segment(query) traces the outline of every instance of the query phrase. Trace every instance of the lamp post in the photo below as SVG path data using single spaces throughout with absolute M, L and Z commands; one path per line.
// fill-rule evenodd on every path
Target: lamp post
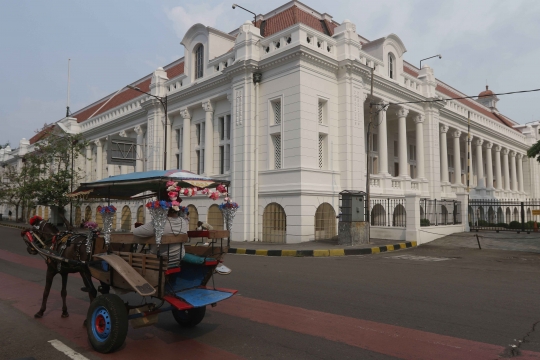
M 442 59 L 442 55 L 441 54 L 437 54 L 439 55 L 436 55 L 420 60 L 420 66 L 419 68 L 421 71 L 422 67 L 422 61 L 437 57 L 440 59 Z
M 142 93 L 150 96 L 158 100 L 161 104 L 164 109 L 165 115 L 164 113 L 165 118 L 164 127 L 165 127 L 164 132 L 164 157 L 163 170 L 167 170 L 167 94 L 163 97 L 159 96 L 143 91 L 139 88 L 131 85 L 127 85 L 128 88 Z
M 232 7 L 232 9 L 236 9 L 234 8 L 238 7 L 254 15 L 254 26 L 256 23 L 256 14 L 253 12 L 243 7 L 236 4 L 233 4 Z

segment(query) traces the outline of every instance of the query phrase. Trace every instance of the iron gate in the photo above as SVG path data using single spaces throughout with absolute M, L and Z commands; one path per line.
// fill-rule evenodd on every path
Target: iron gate
M 490 231 L 508 231 L 525 232 L 538 231 L 537 221 L 540 220 L 540 215 L 535 215 L 536 213 L 540 214 L 540 199 L 518 200 L 477 199 L 469 199 L 468 216 L 469 224 L 471 231 L 487 230 Z

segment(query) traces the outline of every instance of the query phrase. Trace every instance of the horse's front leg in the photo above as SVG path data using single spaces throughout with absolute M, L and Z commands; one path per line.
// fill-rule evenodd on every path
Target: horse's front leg
M 40 310 L 33 316 L 36 318 L 40 318 L 43 316 L 44 312 L 46 309 L 46 305 L 54 277 L 56 275 L 56 271 L 53 267 L 53 265 L 48 265 L 47 268 L 46 278 L 46 282 L 43 295 L 42 304 Z
M 69 314 L 67 310 L 66 300 L 67 294 L 67 285 L 68 275 L 70 275 L 66 272 L 61 272 L 62 280 L 62 284 L 61 295 L 63 303 L 62 312 L 61 318 L 65 318 L 69 317 Z

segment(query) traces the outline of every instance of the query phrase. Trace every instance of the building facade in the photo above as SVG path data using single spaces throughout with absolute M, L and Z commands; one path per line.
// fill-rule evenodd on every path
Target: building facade
M 470 198 L 519 199 L 540 197 L 539 164 L 526 156 L 527 149 L 539 139 L 540 123 L 521 125 L 500 113 L 496 106 L 498 99 L 488 88 L 477 99 L 441 100 L 466 96 L 435 77 L 434 70 L 426 64 L 421 70 L 403 60 L 406 46 L 395 33 L 370 42 L 357 33 L 356 25 L 347 20 L 338 23 L 328 14 L 318 12 L 297 1 L 292 1 L 264 15 L 258 15 L 255 23 L 247 21 L 229 34 L 199 23 L 191 27 L 182 40 L 184 57 L 131 84 L 156 96 L 168 97 L 166 166 L 231 181 L 230 195 L 241 205 L 235 219 L 232 237 L 236 240 L 257 240 L 292 243 L 331 237 L 336 234 L 336 216 L 339 212 L 339 192 L 343 190 L 365 190 L 369 155 L 371 194 L 386 219 L 376 235 L 409 239 L 407 225 L 395 220 L 397 216 L 418 221 L 420 199 L 453 201 L 467 199 L 467 143 L 471 144 Z M 125 88 L 55 123 L 64 131 L 82 133 L 92 143 L 78 160 L 88 182 L 115 175 L 162 168 L 164 161 L 164 109 L 156 99 L 130 89 Z M 133 166 L 107 164 L 107 138 L 116 135 L 136 139 L 137 159 Z M 202 195 L 184 199 L 183 205 L 189 205 L 192 218 L 223 224 L 215 203 Z M 145 221 L 142 203 L 126 202 L 119 205 L 118 227 L 128 231 L 136 220 Z M 18 149 L 0 149 L 0 162 L 14 162 L 40 138 L 35 137 L 27 141 L 22 139 Z M 96 203 L 77 206 L 75 219 L 96 219 Z M 448 232 L 461 231 L 468 226 L 463 223 L 450 228 Z M 366 154 L 367 133 L 371 121 L 369 154 Z M 374 68 L 373 93 L 370 97 L 371 68 Z M 404 200 L 391 208 L 389 198 Z M 39 206 L 36 213 L 44 215 L 46 208 Z M 468 142 L 468 117 L 472 136 Z

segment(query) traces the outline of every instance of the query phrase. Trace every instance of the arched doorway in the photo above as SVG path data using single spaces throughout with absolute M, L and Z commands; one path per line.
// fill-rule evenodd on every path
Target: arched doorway
M 121 230 L 127 232 L 131 231 L 131 211 L 129 207 L 128 206 L 124 206 L 122 210 L 121 225 Z
M 49 220 L 49 208 L 47 207 L 45 207 L 44 212 L 44 217 L 42 217 L 46 220 Z
M 144 223 L 144 208 L 142 205 L 138 207 L 137 212 L 137 217 L 136 222 L 140 223 Z
M 532 221 L 532 215 L 530 207 L 528 210 L 527 208 L 526 220 L 527 222 Z
M 87 221 L 91 221 L 92 219 L 92 211 L 90 206 L 86 206 L 85 211 L 85 216 L 84 220 Z
M 38 206 L 38 210 L 37 215 L 40 217 L 42 217 L 42 207 L 40 206 Z
M 514 208 L 513 219 L 513 221 L 518 221 L 519 223 L 520 219 L 519 212 L 517 208 Z
M 490 206 L 488 209 L 488 223 L 490 224 L 494 224 L 495 222 L 495 214 L 494 209 Z
M 101 214 L 96 207 L 96 222 L 98 226 L 98 228 L 103 229 L 103 220 Z
M 286 214 L 282 206 L 276 203 L 269 203 L 265 208 L 263 214 L 263 241 L 277 243 L 286 243 Z
M 377 205 L 374 205 L 372 210 L 371 213 L 371 225 L 374 226 L 386 226 L 386 215 L 384 207 L 380 204 L 375 204 Z
M 332 206 L 328 203 L 321 203 L 318 207 L 315 213 L 315 240 L 321 240 L 330 239 L 334 238 L 337 234 L 336 227 L 336 215 L 335 211 Z
M 399 204 L 395 207 L 393 215 L 393 226 L 396 227 L 406 227 L 406 212 L 404 207 L 400 204 Z
M 501 207 L 499 207 L 497 211 L 497 223 L 503 223 L 505 222 L 504 217 L 504 213 Z
M 510 208 L 508 207 L 506 210 L 506 222 L 509 223 L 512 221 L 511 212 Z
M 77 227 L 78 225 L 79 227 L 82 221 L 81 216 L 81 207 L 79 206 L 77 206 L 75 210 L 75 218 L 74 223 L 73 225 Z
M 199 221 L 199 217 L 197 208 L 193 205 L 191 204 L 186 208 L 188 208 L 189 216 L 189 231 L 193 231 L 196 230 L 198 221 Z
M 209 207 L 209 208 L 207 216 L 207 222 L 212 226 L 214 230 L 223 230 L 224 228 L 224 220 L 223 215 L 218 205 L 214 204 Z

